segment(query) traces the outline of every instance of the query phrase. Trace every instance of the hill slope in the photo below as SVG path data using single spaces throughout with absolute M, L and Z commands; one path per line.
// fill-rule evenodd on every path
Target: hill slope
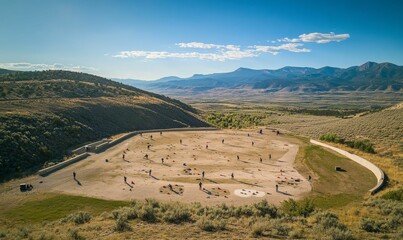
M 182 102 L 125 85 L 92 75 L 80 73 L 63 71 L 45 71 L 41 72 L 17 72 L 0 75 L 0 175 L 2 180 L 36 170 L 46 162 L 63 158 L 67 153 L 68 149 L 86 142 L 124 132 L 143 129 L 169 128 L 195 126 L 208 126 L 205 122 L 198 119 L 196 110 Z
M 403 119 L 403 104 L 401 103 L 392 107 L 376 112 L 369 113 L 346 119 L 334 118 L 335 117 L 314 116 L 297 114 L 295 115 L 273 116 L 272 120 L 278 124 L 272 124 L 274 126 L 286 129 L 294 132 L 303 134 L 318 139 L 321 135 L 329 133 L 335 133 L 344 138 L 351 140 L 359 138 L 367 139 L 376 144 L 378 153 L 392 153 L 396 159 L 401 159 L 403 151 L 403 144 L 401 136 L 403 136 L 403 129 L 402 125 Z

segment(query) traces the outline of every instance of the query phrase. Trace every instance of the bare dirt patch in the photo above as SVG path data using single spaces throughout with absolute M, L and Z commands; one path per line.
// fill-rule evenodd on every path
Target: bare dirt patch
M 44 192 L 55 192 L 118 200 L 126 200 L 150 198 L 188 202 L 200 202 L 208 204 L 226 203 L 233 204 L 241 204 L 255 202 L 265 199 L 276 204 L 288 198 L 300 198 L 311 190 L 311 184 L 293 168 L 293 163 L 299 148 L 289 137 L 266 130 L 261 135 L 256 129 L 247 131 L 236 131 L 228 130 L 149 133 L 136 136 L 121 143 L 99 154 L 95 154 L 80 162 L 53 173 L 45 177 L 36 177 L 32 179 L 35 187 L 33 191 Z M 251 189 L 261 197 L 241 197 L 233 192 L 238 189 Z M 73 178 L 73 172 L 76 172 L 76 179 Z M 279 185 L 279 191 L 276 191 L 276 185 Z

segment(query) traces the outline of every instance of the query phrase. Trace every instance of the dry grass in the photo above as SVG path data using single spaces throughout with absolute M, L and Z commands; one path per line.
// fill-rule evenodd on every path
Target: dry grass
M 379 112 L 371 113 L 356 117 L 347 119 L 343 119 L 332 117 L 319 116 L 301 115 L 292 115 L 272 116 L 273 122 L 277 122 L 273 126 L 285 129 L 289 131 L 318 139 L 321 135 L 329 133 L 335 133 L 342 137 L 350 140 L 358 138 L 367 139 L 376 144 L 376 150 L 381 156 L 388 157 L 393 157 L 396 159 L 402 159 L 403 153 L 403 141 L 402 143 L 403 129 L 402 125 L 403 123 L 403 108 L 391 108 Z

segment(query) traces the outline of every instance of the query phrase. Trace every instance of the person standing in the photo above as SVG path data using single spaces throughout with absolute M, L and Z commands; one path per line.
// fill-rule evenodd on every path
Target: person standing
M 77 172 L 73 171 L 73 179 L 76 179 L 76 173 Z
M 262 158 L 260 156 L 260 163 L 262 163 Z
M 231 179 L 234 179 L 234 173 L 231 173 Z
M 206 172 L 202 171 L 202 179 L 204 179 L 205 173 Z
M 278 192 L 278 185 L 276 183 L 275 188 L 276 186 L 276 192 Z
M 199 190 L 202 190 L 202 182 L 199 182 Z
M 152 170 L 150 168 L 149 172 L 149 176 L 152 176 Z

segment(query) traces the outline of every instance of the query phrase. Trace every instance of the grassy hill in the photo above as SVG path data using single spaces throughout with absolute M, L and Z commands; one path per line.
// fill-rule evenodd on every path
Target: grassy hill
M 40 72 L 14 72 L 0 75 L 0 181 L 35 171 L 41 167 L 47 162 L 63 159 L 71 148 L 91 141 L 123 132 L 144 129 L 169 128 L 195 126 L 208 126 L 205 122 L 199 120 L 195 109 L 179 101 L 166 97 L 148 92 L 103 78 L 88 74 L 64 71 L 44 71 Z
M 324 134 L 331 133 L 335 133 L 341 137 L 351 140 L 356 139 L 367 139 L 376 144 L 378 148 L 377 152 L 388 154 L 395 152 L 396 153 L 396 157 L 401 158 L 402 149 L 403 145 L 401 137 L 403 134 L 402 122 L 403 110 L 402 103 L 380 111 L 372 112 L 368 112 L 363 114 L 359 114 L 351 118 L 344 119 L 340 118 L 321 116 L 317 116 L 297 114 L 287 114 L 280 116 L 272 116 L 272 120 L 277 123 L 275 126 L 306 135 L 311 137 L 318 138 Z

